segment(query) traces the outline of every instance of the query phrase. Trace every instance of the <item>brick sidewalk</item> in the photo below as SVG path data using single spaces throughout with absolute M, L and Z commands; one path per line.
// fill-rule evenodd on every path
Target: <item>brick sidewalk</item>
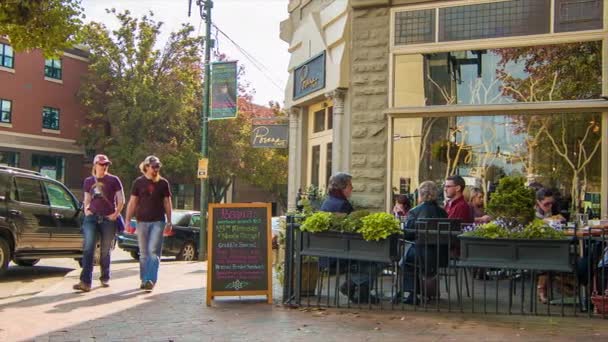
M 31 298 L 0 306 L 0 341 L 34 340 L 39 341 L 269 341 L 362 341 L 370 340 L 379 341 L 468 341 L 472 340 L 493 341 L 515 340 L 519 341 L 608 340 L 608 322 L 596 319 L 561 319 L 542 317 L 500 316 L 486 316 L 459 314 L 434 314 L 422 312 L 334 310 L 292 309 L 245 297 L 240 301 L 236 298 L 216 300 L 211 308 L 205 305 L 205 288 L 206 263 L 190 262 L 162 262 L 159 283 L 151 294 L 139 290 L 138 264 L 134 262 L 112 263 L 113 277 L 110 288 L 100 288 L 98 282 L 90 293 L 76 293 L 70 287 L 77 282 L 79 270 L 69 273 L 63 281 Z

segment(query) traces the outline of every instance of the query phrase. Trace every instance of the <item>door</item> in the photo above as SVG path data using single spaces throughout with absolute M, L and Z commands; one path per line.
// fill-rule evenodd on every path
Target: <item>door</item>
M 44 181 L 43 183 L 49 201 L 51 213 L 55 221 L 56 226 L 51 230 L 49 244 L 50 249 L 63 250 L 82 250 L 83 238 L 80 228 L 80 219 L 81 211 L 78 206 L 77 202 L 73 195 L 66 189 L 61 184 L 49 181 Z
M 13 182 L 9 201 L 8 202 L 8 216 L 10 223 L 15 226 L 17 242 L 16 250 L 47 249 L 51 230 L 55 228 L 55 222 L 51 214 L 50 207 L 44 194 L 41 182 L 36 179 L 24 177 L 15 177 Z

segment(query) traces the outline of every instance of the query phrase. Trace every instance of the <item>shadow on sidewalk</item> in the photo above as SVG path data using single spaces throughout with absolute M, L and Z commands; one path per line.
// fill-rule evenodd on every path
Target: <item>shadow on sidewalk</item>
M 146 294 L 147 293 L 137 288 L 127 290 L 102 296 L 90 297 L 84 300 L 74 302 L 74 301 L 66 303 L 61 303 L 54 306 L 53 309 L 46 311 L 48 313 L 62 313 L 67 312 L 84 307 L 91 306 L 95 306 L 114 302 L 127 300 L 133 297 Z

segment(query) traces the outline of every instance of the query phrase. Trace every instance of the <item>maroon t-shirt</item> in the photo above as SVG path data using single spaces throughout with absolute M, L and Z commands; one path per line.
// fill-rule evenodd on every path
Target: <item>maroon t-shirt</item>
M 91 194 L 91 201 L 89 207 L 90 211 L 97 215 L 108 216 L 115 212 L 116 204 L 116 193 L 123 190 L 122 185 L 118 177 L 107 173 L 104 177 L 98 178 L 91 176 L 86 178 L 83 185 L 83 192 Z
M 132 186 L 131 195 L 138 197 L 138 203 L 135 214 L 137 221 L 147 222 L 160 221 L 165 221 L 165 211 L 163 203 L 165 197 L 171 197 L 171 193 L 169 184 L 167 180 L 161 177 L 158 182 L 154 182 L 144 176 L 140 176 L 134 181 Z

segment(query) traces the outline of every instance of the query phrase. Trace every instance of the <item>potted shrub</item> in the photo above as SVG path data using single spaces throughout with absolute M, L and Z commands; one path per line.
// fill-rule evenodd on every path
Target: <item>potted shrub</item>
M 569 272 L 573 270 L 573 264 L 574 260 L 571 239 L 566 237 L 562 231 L 551 226 L 542 220 L 534 218 L 534 192 L 525 186 L 523 178 L 513 177 L 505 177 L 500 182 L 488 205 L 488 212 L 497 218 L 493 221 L 482 225 L 465 228 L 463 234 L 459 236 L 461 248 L 459 265 L 473 267 L 508 268 Z
M 370 214 L 365 211 L 356 211 L 347 216 L 323 212 L 317 212 L 307 217 L 301 225 L 300 244 L 300 254 L 305 255 L 311 255 L 335 258 L 367 261 L 388 262 L 397 259 L 397 235 L 401 233 L 398 220 L 388 213 L 378 213 Z

